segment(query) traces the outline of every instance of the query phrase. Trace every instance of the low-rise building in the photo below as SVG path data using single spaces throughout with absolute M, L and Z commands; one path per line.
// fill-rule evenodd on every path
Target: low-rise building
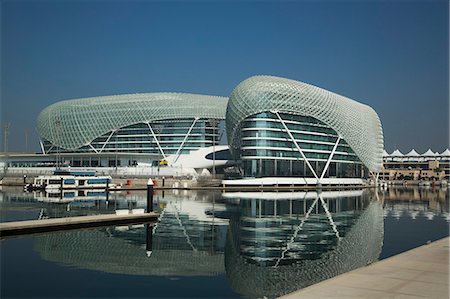
M 430 149 L 422 154 L 418 154 L 413 148 L 409 153 L 405 154 L 401 153 L 398 149 L 390 154 L 384 151 L 383 156 L 383 166 L 379 178 L 383 180 L 431 180 L 450 180 L 450 150 L 447 149 L 441 153 L 434 152 Z

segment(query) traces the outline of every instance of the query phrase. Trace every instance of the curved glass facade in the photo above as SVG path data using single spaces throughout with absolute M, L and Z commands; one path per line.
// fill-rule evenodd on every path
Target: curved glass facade
M 351 147 L 355 154 L 371 172 L 379 172 L 382 166 L 383 138 L 381 123 L 375 111 L 370 107 L 345 97 L 315 86 L 301 82 L 272 76 L 253 76 L 243 81 L 235 88 L 230 96 L 227 108 L 226 117 L 227 136 L 230 149 L 235 156 L 240 155 L 243 128 L 245 120 L 259 113 L 270 111 L 277 113 L 301 115 L 313 117 L 318 128 L 322 124 L 327 124 L 329 129 L 321 127 L 319 133 L 332 134 L 338 133 Z M 316 143 L 329 141 L 325 138 L 321 139 L 315 136 L 307 136 L 317 139 Z M 297 131 L 305 131 L 300 123 Z M 308 141 L 304 139 L 305 147 Z M 262 119 L 262 126 L 266 125 Z M 289 125 L 289 119 L 286 120 Z
M 311 169 L 312 167 L 318 177 L 326 167 L 324 178 L 361 178 L 367 175 L 368 171 L 358 157 L 344 139 L 339 138 L 339 134 L 327 125 L 313 117 L 296 115 L 284 113 L 279 113 L 281 121 L 276 114 L 271 112 L 263 112 L 248 117 L 242 122 L 241 131 L 241 149 L 240 156 L 242 160 L 243 171 L 244 177 L 315 177 Z M 297 145 L 297 147 L 285 127 L 289 130 Z M 305 158 L 311 166 L 306 163 Z M 332 158 L 328 163 L 331 154 Z
M 83 146 L 74 150 L 67 150 L 57 147 L 48 141 L 44 140 L 44 149 L 46 153 L 68 152 L 115 153 L 140 153 L 161 155 L 161 149 L 165 155 L 169 155 L 178 153 L 185 154 L 202 147 L 212 146 L 213 144 L 218 145 L 219 139 L 219 135 L 218 122 L 205 119 L 199 119 L 185 118 L 181 119 L 154 121 L 150 123 L 139 123 L 123 127 L 117 130 L 113 130 L 95 139 L 87 146 Z

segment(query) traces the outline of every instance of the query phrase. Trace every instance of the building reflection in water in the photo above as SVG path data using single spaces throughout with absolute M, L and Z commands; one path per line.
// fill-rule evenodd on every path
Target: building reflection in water
M 448 222 L 450 222 L 448 188 L 412 187 L 390 187 L 379 192 L 379 196 L 383 199 L 384 205 L 384 217 L 392 217 L 398 220 L 402 217 L 410 217 L 414 220 L 419 217 L 424 217 L 429 220 L 432 220 L 436 217 L 442 217 Z
M 225 197 L 232 198 L 240 207 L 240 213 L 231 216 L 225 253 L 226 272 L 231 286 L 234 290 L 247 297 L 276 297 L 302 288 L 317 282 L 368 264 L 377 260 L 381 251 L 383 236 L 383 215 L 382 206 L 372 191 L 344 191 L 280 193 L 255 193 L 225 194 Z
M 209 194 L 157 196 L 160 222 L 152 226 L 138 225 L 54 233 L 36 237 L 35 246 L 43 258 L 66 265 L 94 270 L 132 275 L 183 276 L 207 276 L 226 272 L 231 288 L 246 297 L 275 297 L 375 261 L 380 253 L 383 235 L 383 215 L 381 203 L 377 201 L 373 192 L 358 190 L 354 191 L 275 193 L 227 193 L 217 200 Z
M 171 277 L 196 276 L 208 276 L 226 273 L 230 287 L 243 296 L 252 298 L 275 297 L 300 289 L 320 281 L 371 263 L 379 258 L 383 241 L 383 207 L 391 214 L 394 209 L 406 216 L 406 211 L 417 211 L 426 218 L 426 213 L 433 213 L 439 217 L 448 215 L 448 191 L 390 189 L 385 191 L 361 190 L 310 192 L 288 192 L 226 193 L 222 194 L 178 192 L 157 193 L 155 210 L 160 213 L 160 221 L 152 226 L 138 225 L 53 233 L 36 237 L 35 247 L 44 259 L 70 266 L 100 271 L 130 275 L 145 275 Z M 145 207 L 145 195 L 132 194 L 116 198 L 119 206 Z
M 228 220 L 214 217 L 214 211 L 225 211 L 225 206 L 210 199 L 211 195 L 206 196 L 201 194 L 184 193 L 178 195 L 174 194 L 166 195 L 163 199 L 161 194 L 155 195 L 158 205 L 156 209 L 160 214 L 159 222 L 151 226 L 144 225 L 120 226 L 91 230 L 85 230 L 54 233 L 36 237 L 35 247 L 44 259 L 71 266 L 93 270 L 131 275 L 151 275 L 175 277 L 180 276 L 207 276 L 219 274 L 224 272 L 224 253 Z M 137 206 L 141 206 L 141 201 L 145 203 L 145 197 L 137 199 Z

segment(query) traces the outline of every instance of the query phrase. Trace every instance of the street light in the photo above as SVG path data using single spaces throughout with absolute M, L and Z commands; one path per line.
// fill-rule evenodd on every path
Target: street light
M 55 121 L 55 125 L 57 134 L 57 142 L 58 140 L 57 149 L 57 155 L 56 170 L 58 170 L 61 168 L 59 167 L 60 161 L 60 147 L 61 141 L 60 130 L 61 122 L 59 119 Z
M 25 152 L 28 152 L 28 130 L 26 127 L 25 132 Z
M 213 127 L 213 170 L 213 179 L 215 179 L 216 172 L 215 163 L 215 133 L 216 127 L 218 124 L 218 120 L 216 119 L 210 119 L 209 122 Z
M 10 123 L 8 122 L 4 124 L 4 152 L 6 153 L 8 151 L 8 147 L 7 145 L 8 141 L 8 137 L 10 128 Z

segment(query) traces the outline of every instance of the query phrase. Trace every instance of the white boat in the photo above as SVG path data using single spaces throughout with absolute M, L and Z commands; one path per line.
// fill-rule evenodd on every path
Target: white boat
M 97 176 L 94 171 L 55 171 L 53 175 L 42 175 L 35 178 L 32 184 L 28 184 L 25 188 L 28 190 L 44 190 L 48 192 L 53 190 L 70 189 L 93 189 L 120 188 L 120 186 L 112 183 L 112 176 Z
M 72 203 L 76 204 L 78 202 L 94 202 L 100 200 L 108 200 L 108 195 L 106 189 L 79 189 L 81 190 L 72 189 L 60 190 L 54 189 L 50 189 L 46 192 L 42 191 L 33 191 L 33 198 L 39 202 L 56 203 Z M 115 191 L 111 193 L 121 192 L 119 191 Z

